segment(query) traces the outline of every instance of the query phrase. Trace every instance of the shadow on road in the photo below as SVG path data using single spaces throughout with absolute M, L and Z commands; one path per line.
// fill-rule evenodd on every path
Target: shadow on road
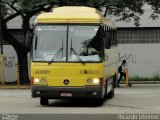
M 46 107 L 100 107 L 97 105 L 97 101 L 92 99 L 62 99 L 52 100 L 53 99 L 49 100 L 49 105 Z M 104 104 L 107 100 L 106 98 L 104 101 Z

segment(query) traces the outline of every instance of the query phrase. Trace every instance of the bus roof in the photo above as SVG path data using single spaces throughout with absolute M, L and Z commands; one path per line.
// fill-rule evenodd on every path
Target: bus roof
M 115 28 L 114 24 L 112 22 L 101 15 L 101 12 L 94 8 L 89 7 L 77 6 L 66 6 L 64 7 L 60 7 L 54 8 L 52 12 L 42 13 L 36 17 L 35 24 L 40 23 L 90 23 L 105 24 L 111 27 Z

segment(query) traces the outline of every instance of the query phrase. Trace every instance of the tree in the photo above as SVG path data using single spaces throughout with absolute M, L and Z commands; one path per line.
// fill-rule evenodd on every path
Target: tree
M 26 83 L 24 84 L 29 83 L 28 71 L 28 67 L 27 54 L 30 50 L 30 47 L 26 46 L 25 37 L 27 32 L 30 31 L 31 31 L 30 24 L 30 20 L 33 16 L 42 11 L 49 11 L 54 5 L 55 4 L 53 0 L 43 0 L 43 2 L 39 2 L 39 0 L 29 0 L 31 1 L 25 0 L 3 0 L 1 4 L 3 8 L 1 17 L 2 17 L 2 34 L 3 39 L 7 41 L 8 43 L 12 45 L 15 50 L 17 54 L 18 59 L 19 69 L 20 82 L 21 84 Z M 18 16 L 20 15 L 22 19 L 22 27 L 24 35 L 24 42 L 20 43 L 9 31 L 7 27 L 7 23 L 12 19 Z
M 146 3 L 150 5 L 151 5 L 153 12 L 150 17 L 151 18 L 154 20 L 159 18 L 160 10 L 160 1 L 158 0 L 146 0 Z
M 31 31 L 30 24 L 30 19 L 34 16 L 42 11 L 48 11 L 52 9 L 54 5 L 59 6 L 64 6 L 68 5 L 68 6 L 72 5 L 83 6 L 87 6 L 96 8 L 104 12 L 104 16 L 111 15 L 115 16 L 118 18 L 117 20 L 129 21 L 134 20 L 135 25 L 137 26 L 141 25 L 139 24 L 140 16 L 144 13 L 143 6 L 146 3 L 152 6 L 153 10 L 153 12 L 150 17 L 154 19 L 158 18 L 160 11 L 160 1 L 158 0 L 42 0 L 2 0 L 1 4 L 3 8 L 2 15 L 0 16 L 2 19 L 3 26 L 2 27 L 3 35 L 3 39 L 4 39 L 13 46 L 17 54 L 18 58 L 18 62 L 20 66 L 20 82 L 23 83 L 27 83 L 29 82 L 28 73 L 28 68 L 27 70 L 28 65 L 27 58 L 27 54 L 30 50 L 30 47 L 26 46 L 25 36 L 28 31 Z M 20 43 L 17 39 L 13 37 L 8 30 L 7 26 L 7 22 L 20 15 L 22 19 L 22 27 L 24 35 L 24 42 Z
M 145 2 L 144 0 L 60 0 L 60 4 L 58 4 L 62 6 L 65 5 L 79 5 L 93 7 L 98 9 L 102 11 L 104 11 L 104 16 L 108 15 L 112 15 L 117 17 L 118 18 L 117 20 L 129 22 L 130 21 L 133 19 L 136 26 L 137 26 L 141 25 L 139 23 L 140 17 L 144 12 L 143 8 L 142 8 Z
M 143 8 L 144 4 L 146 4 L 151 5 L 153 12 L 149 18 L 156 19 L 159 17 L 160 11 L 160 1 L 158 0 L 60 0 L 61 6 L 66 5 L 79 5 L 93 7 L 98 9 L 102 11 L 104 11 L 104 16 L 108 15 L 112 15 L 116 17 L 118 21 L 124 21 L 128 22 L 132 20 L 133 20 L 136 27 L 140 26 L 140 22 L 139 24 L 140 18 L 144 13 L 145 12 Z

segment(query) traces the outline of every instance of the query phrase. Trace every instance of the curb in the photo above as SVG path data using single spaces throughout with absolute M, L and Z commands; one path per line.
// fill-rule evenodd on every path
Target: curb
M 160 81 L 128 81 L 132 84 L 160 84 Z M 122 84 L 125 84 L 125 82 L 122 82 Z

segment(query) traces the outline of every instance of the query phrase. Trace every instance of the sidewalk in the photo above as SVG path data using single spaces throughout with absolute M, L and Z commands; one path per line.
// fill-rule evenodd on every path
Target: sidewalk
M 160 84 L 160 81 L 128 81 L 132 84 Z M 120 82 L 123 84 L 126 82 L 124 81 Z

